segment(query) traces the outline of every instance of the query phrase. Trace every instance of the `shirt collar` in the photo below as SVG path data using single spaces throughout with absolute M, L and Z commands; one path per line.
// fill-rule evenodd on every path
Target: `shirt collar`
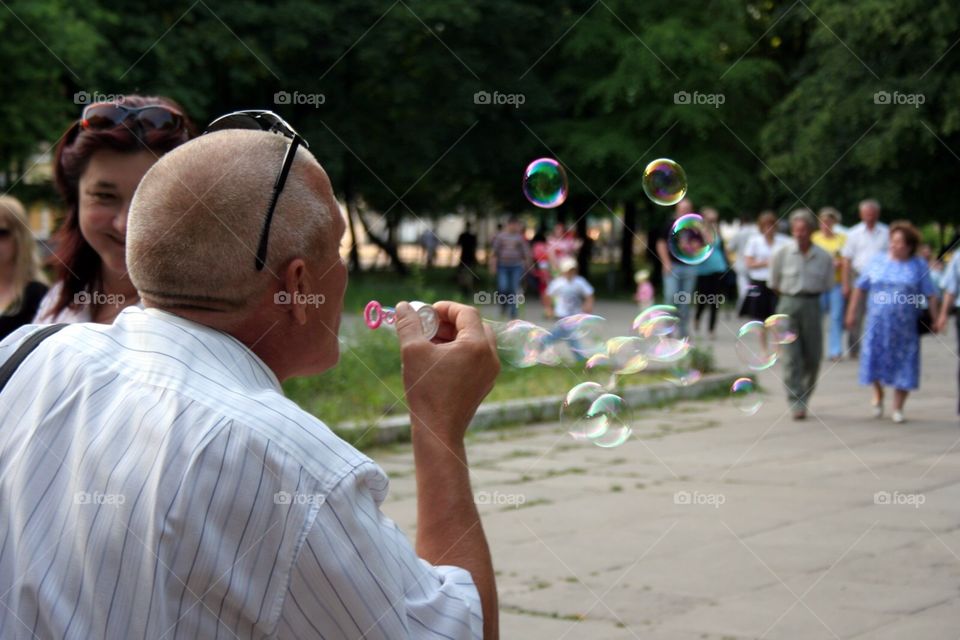
M 163 310 L 152 308 L 128 307 L 121 312 L 121 316 L 128 314 L 145 314 L 149 317 L 178 326 L 191 333 L 204 342 L 216 342 L 231 350 L 240 358 L 249 359 L 277 391 L 281 391 L 281 385 L 274 372 L 251 350 L 233 336 L 227 333 Z

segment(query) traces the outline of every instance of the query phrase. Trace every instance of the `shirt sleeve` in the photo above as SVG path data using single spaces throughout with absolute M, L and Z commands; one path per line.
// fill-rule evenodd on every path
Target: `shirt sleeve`
M 949 293 L 957 297 L 960 292 L 960 251 L 958 251 L 951 260 L 945 272 L 943 283 L 943 287 L 944 293 Z
M 770 268 L 767 286 L 774 291 L 778 291 L 780 288 L 782 265 L 784 251 L 782 248 L 776 250 L 773 254 L 770 261 Z
M 584 296 L 590 296 L 594 295 L 594 289 L 586 279 L 581 276 L 578 280 L 580 286 L 581 292 Z
M 841 256 L 846 259 L 850 260 L 854 257 L 856 246 L 856 235 L 852 232 L 847 235 L 841 250 Z
M 282 608 L 277 637 L 304 640 L 329 638 L 406 639 L 447 638 L 457 640 L 482 638 L 482 615 L 479 594 L 468 571 L 456 567 L 431 565 L 418 557 L 404 533 L 378 508 L 386 494 L 387 479 L 374 464 L 353 472 L 328 494 L 300 549 Z
M 917 260 L 920 276 L 918 286 L 922 294 L 927 297 L 940 297 L 940 291 L 934 283 L 930 275 L 930 270 L 926 262 L 922 259 L 918 258 Z
M 557 291 L 562 287 L 562 283 L 559 278 L 555 278 L 550 281 L 547 287 L 546 291 L 547 295 L 552 296 L 556 295 Z

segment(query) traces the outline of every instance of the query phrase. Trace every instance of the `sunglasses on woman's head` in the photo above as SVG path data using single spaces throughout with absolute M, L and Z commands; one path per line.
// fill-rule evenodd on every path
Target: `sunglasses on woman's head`
M 142 130 L 173 131 L 185 127 L 185 119 L 181 113 L 164 105 L 149 105 L 141 107 L 129 107 L 120 103 L 98 103 L 85 106 L 79 123 L 81 128 L 85 130 L 101 131 L 123 126 L 134 128 L 138 127 Z
M 256 256 L 255 269 L 260 272 L 265 265 L 269 230 L 278 199 L 283 189 L 299 145 L 309 148 L 308 143 L 285 121 L 275 113 L 265 110 L 250 110 L 230 113 L 216 119 L 205 129 L 204 134 L 231 129 L 243 129 L 264 131 L 277 133 L 291 140 L 282 162 L 281 168 L 276 180 L 266 214 L 266 218 L 260 239 Z

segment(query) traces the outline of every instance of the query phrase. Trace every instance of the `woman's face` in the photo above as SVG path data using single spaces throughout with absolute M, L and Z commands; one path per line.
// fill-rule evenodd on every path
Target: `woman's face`
M 147 171 L 158 160 L 154 154 L 146 150 L 129 153 L 123 153 L 111 150 L 99 150 L 91 157 L 79 182 L 79 224 L 82 235 L 100 257 L 105 268 L 120 274 L 126 273 L 125 250 L 125 240 L 127 216 L 131 200 L 140 181 Z
M 909 246 L 905 240 L 903 233 L 899 231 L 895 231 L 890 237 L 889 248 L 891 256 L 897 260 L 907 260 L 910 256 L 910 251 Z

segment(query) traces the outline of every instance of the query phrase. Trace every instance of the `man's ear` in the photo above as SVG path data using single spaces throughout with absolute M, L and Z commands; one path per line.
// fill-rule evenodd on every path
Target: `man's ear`
M 284 302 L 289 307 L 289 311 L 296 322 L 301 325 L 306 324 L 307 318 L 306 309 L 307 299 L 307 267 L 305 261 L 300 258 L 295 258 L 288 263 L 282 274 Z

